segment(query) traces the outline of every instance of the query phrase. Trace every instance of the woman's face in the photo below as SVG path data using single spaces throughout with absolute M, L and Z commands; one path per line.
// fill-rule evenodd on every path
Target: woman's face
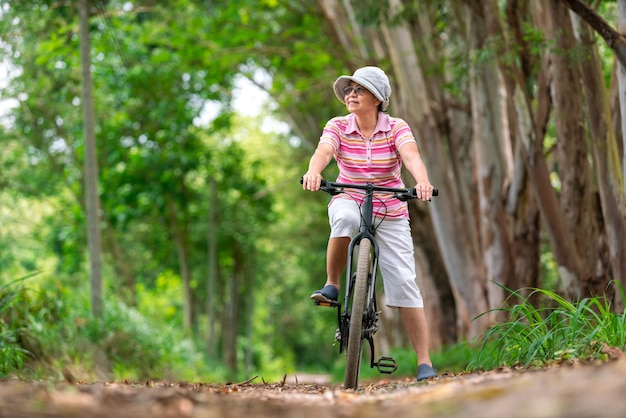
M 355 82 L 353 82 L 343 89 L 344 99 L 347 109 L 352 113 L 357 113 L 363 111 L 371 111 L 372 109 L 376 109 L 381 102 L 367 89 Z

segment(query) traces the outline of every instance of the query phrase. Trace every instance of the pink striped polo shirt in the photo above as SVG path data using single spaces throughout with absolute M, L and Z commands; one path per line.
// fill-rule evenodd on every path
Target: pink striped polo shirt
M 404 144 L 416 141 L 409 126 L 403 119 L 391 117 L 383 112 L 379 112 L 377 125 L 370 139 L 365 139 L 358 130 L 356 118 L 353 114 L 334 118 L 328 121 L 322 132 L 320 143 L 329 143 L 334 149 L 334 155 L 339 168 L 339 175 L 336 181 L 341 183 L 358 184 L 373 183 L 379 186 L 398 188 L 405 187 L 401 179 L 401 170 L 402 162 L 398 151 Z M 374 212 L 376 216 L 385 216 L 389 218 L 408 218 L 408 207 L 406 203 L 394 198 L 388 199 L 392 194 L 376 193 L 374 200 Z M 360 204 L 364 192 L 357 190 L 346 190 L 350 195 L 344 194 L 337 195 L 332 199 L 356 197 Z

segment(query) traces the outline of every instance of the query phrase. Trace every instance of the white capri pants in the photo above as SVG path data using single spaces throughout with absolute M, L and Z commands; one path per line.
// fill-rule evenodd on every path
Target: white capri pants
M 374 222 L 377 227 L 375 236 L 380 249 L 378 264 L 382 275 L 387 307 L 421 308 L 424 306 L 422 296 L 416 282 L 414 251 L 410 228 L 409 219 L 387 219 L 380 222 L 380 218 L 374 218 Z M 360 219 L 360 207 L 354 200 L 339 198 L 332 201 L 328 208 L 329 221 L 331 229 L 330 238 L 347 237 L 352 238 L 359 233 Z

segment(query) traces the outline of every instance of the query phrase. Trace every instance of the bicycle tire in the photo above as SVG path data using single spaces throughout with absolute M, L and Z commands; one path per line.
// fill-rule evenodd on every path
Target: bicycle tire
M 365 238 L 360 241 L 356 275 L 353 292 L 348 341 L 346 356 L 346 365 L 344 381 L 344 389 L 357 389 L 360 369 L 363 343 L 362 333 L 363 315 L 367 298 L 368 290 L 368 279 L 370 267 L 370 255 L 371 241 Z

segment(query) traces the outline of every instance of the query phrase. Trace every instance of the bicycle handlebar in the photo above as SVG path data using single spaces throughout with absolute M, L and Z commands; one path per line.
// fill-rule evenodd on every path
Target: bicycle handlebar
M 417 193 L 415 188 L 392 188 L 374 185 L 370 183 L 366 184 L 355 184 L 339 183 L 325 180 L 321 180 L 321 190 L 322 190 L 332 195 L 336 195 L 344 192 L 344 188 L 349 188 L 370 191 L 386 192 L 393 193 L 395 197 L 402 201 L 405 201 L 417 198 Z M 432 196 L 439 196 L 438 188 L 433 190 Z M 303 184 L 303 178 L 301 178 L 299 183 Z

